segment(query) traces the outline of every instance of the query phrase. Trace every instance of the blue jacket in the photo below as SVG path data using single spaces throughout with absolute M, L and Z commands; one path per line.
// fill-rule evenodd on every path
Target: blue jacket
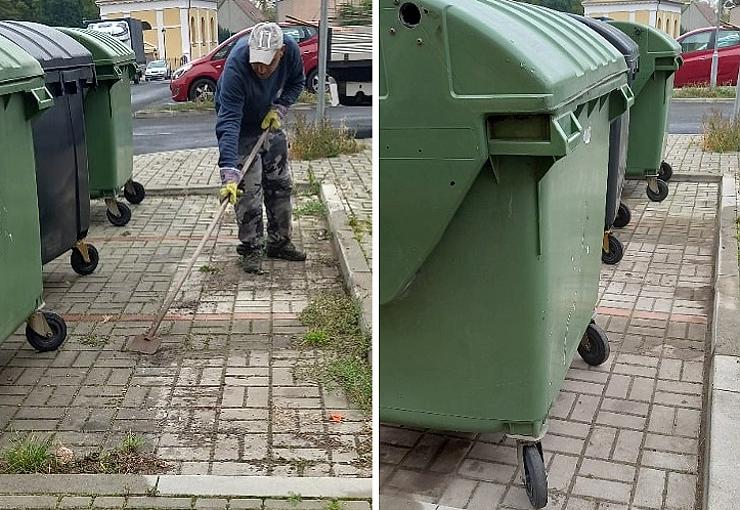
M 231 51 L 218 84 L 215 99 L 217 116 L 216 129 L 220 153 L 219 167 L 238 167 L 238 147 L 239 139 L 260 134 L 262 120 L 273 105 L 279 105 L 286 108 L 294 104 L 304 87 L 305 79 L 302 59 L 298 45 L 291 36 L 284 35 L 284 54 L 275 72 L 268 79 L 262 80 L 253 71 L 249 61 L 249 52 L 248 37 L 242 38 Z

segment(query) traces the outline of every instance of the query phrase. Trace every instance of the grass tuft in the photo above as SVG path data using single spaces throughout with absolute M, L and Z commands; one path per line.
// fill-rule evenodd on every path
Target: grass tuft
M 329 120 L 325 119 L 317 123 L 309 121 L 304 114 L 298 114 L 295 119 L 291 147 L 291 156 L 296 159 L 303 160 L 311 160 L 334 157 L 343 154 L 354 154 L 362 150 L 362 147 L 355 138 L 355 132 L 344 126 L 338 128 L 333 126 Z
M 740 151 L 740 121 L 725 116 L 720 112 L 715 110 L 704 119 L 704 127 L 702 149 L 707 152 L 729 152 Z

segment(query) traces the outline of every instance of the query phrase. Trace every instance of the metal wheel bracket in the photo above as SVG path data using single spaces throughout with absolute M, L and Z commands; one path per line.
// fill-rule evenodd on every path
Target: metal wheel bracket
M 135 193 L 135 191 L 133 185 L 133 180 L 128 180 L 124 185 L 124 190 L 130 193 Z
M 50 338 L 53 336 L 53 332 L 49 326 L 46 319 L 41 311 L 36 311 L 28 318 L 27 322 L 30 328 L 35 332 L 41 336 L 46 338 Z
M 658 177 L 656 176 L 654 177 L 648 177 L 647 180 L 647 184 L 651 191 L 652 191 L 657 194 L 660 192 L 657 182 L 658 181 Z
M 611 233 L 611 230 L 606 230 L 608 231 L 604 231 L 604 233 L 602 241 L 602 248 L 603 252 L 608 253 L 610 252 L 609 241 L 609 237 Z
M 115 198 L 107 198 L 106 197 L 105 202 L 107 209 L 110 213 L 116 217 L 121 217 L 121 213 L 116 200 Z
M 80 240 L 75 244 L 75 248 L 79 251 L 84 261 L 89 264 L 91 260 L 89 254 L 88 245 L 84 240 Z

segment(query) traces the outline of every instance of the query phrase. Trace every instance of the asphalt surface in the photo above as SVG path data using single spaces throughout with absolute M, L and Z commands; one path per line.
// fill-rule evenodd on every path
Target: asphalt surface
M 709 102 L 691 102 L 674 100 L 671 105 L 669 120 L 669 133 L 676 134 L 697 134 L 703 132 L 703 119 L 714 111 L 720 111 L 723 115 L 727 116 L 732 113 L 733 105 L 733 101 Z
M 171 117 L 133 118 L 134 154 L 212 147 L 217 145 L 215 134 L 215 114 L 183 114 Z M 327 108 L 327 116 L 335 126 L 344 125 L 356 131 L 357 138 L 363 139 L 372 137 L 372 106 L 347 107 L 341 106 Z M 132 88 L 132 105 L 134 112 L 163 105 L 170 102 L 169 82 L 142 83 Z M 314 108 L 294 107 L 286 120 L 288 127 L 298 112 L 310 118 L 314 115 Z
M 132 108 L 134 112 L 151 107 L 165 104 L 170 101 L 169 81 L 156 81 L 154 82 L 142 82 L 137 85 L 132 85 Z

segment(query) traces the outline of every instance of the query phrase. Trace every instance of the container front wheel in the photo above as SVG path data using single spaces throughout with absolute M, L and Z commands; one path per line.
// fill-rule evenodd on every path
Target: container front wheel
M 97 267 L 99 262 L 99 255 L 97 250 L 93 245 L 87 244 L 86 246 L 88 258 L 90 260 L 86 261 L 79 247 L 74 248 L 71 255 L 71 265 L 74 271 L 83 276 L 85 276 L 93 273 Z
M 541 446 L 538 444 L 529 444 L 522 446 L 522 456 L 525 488 L 531 505 L 537 509 L 544 508 L 548 502 L 548 489 L 547 476 L 541 450 Z
M 625 203 L 621 202 L 620 203 L 615 220 L 613 226 L 619 228 L 623 228 L 629 224 L 631 220 L 631 212 L 628 206 Z
M 669 189 L 667 183 L 661 178 L 656 179 L 657 192 L 652 189 L 649 184 L 647 187 L 647 195 L 650 200 L 654 202 L 661 202 L 667 197 L 669 193 Z
M 658 173 L 658 177 L 664 181 L 667 182 L 670 180 L 673 174 L 673 170 L 671 165 L 665 161 L 662 161 Z
M 30 345 L 40 352 L 44 352 L 57 350 L 61 346 L 65 340 L 67 335 L 67 327 L 63 318 L 55 313 L 43 311 L 43 318 L 49 327 L 49 331 L 47 335 L 42 334 L 36 331 L 32 328 L 30 322 L 26 327 L 26 337 Z
M 124 188 L 124 196 L 129 203 L 133 204 L 137 204 L 141 203 L 144 199 L 146 195 L 145 188 L 141 183 L 134 181 L 129 181 Z
M 130 221 L 132 214 L 131 210 L 124 202 L 117 201 L 116 204 L 119 214 L 120 215 L 115 215 L 110 209 L 106 211 L 107 218 L 112 225 L 120 227 L 127 225 Z
M 588 364 L 592 366 L 599 366 L 608 360 L 610 354 L 610 350 L 608 338 L 606 332 L 592 321 L 589 325 L 578 347 L 578 352 L 582 359 Z
M 610 233 L 608 235 L 608 245 L 609 251 L 604 251 L 602 247 L 602 263 L 610 265 L 614 265 L 618 263 L 622 260 L 624 252 L 623 244 L 621 242 L 617 237 Z

